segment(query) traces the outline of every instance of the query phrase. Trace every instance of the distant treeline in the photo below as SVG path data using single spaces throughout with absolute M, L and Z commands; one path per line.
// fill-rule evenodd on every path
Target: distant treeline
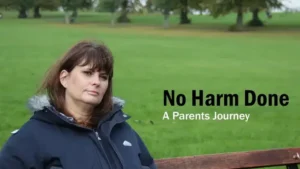
M 142 4 L 140 0 L 0 0 L 0 8 L 7 10 L 19 10 L 17 18 L 27 18 L 29 9 L 33 11 L 33 18 L 39 18 L 43 16 L 40 14 L 41 9 L 46 10 L 52 10 L 52 11 L 60 9 L 65 12 L 65 23 L 69 24 L 75 22 L 78 15 L 78 10 L 92 10 L 96 12 L 108 12 L 112 13 L 111 24 L 129 22 L 131 22 L 130 17 L 130 13 L 136 12 L 141 13 L 148 12 L 146 13 L 161 12 L 164 19 L 164 26 L 169 27 L 169 18 L 170 14 L 176 12 L 179 16 L 179 24 L 191 24 L 192 22 L 188 15 L 190 13 L 196 11 L 208 13 L 215 18 L 226 15 L 233 12 L 236 13 L 236 19 L 235 24 L 230 29 L 237 31 L 242 30 L 244 23 L 244 14 L 247 12 L 251 12 L 253 17 L 251 21 L 246 24 L 249 26 L 263 26 L 263 22 L 259 19 L 259 13 L 263 12 L 270 18 L 272 17 L 270 9 L 279 9 L 284 7 L 283 3 L 279 0 L 147 0 L 145 5 Z

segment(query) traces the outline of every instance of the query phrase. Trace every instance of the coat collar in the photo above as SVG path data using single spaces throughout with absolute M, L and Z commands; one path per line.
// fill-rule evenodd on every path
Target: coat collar
M 27 106 L 29 109 L 33 114 L 32 120 L 33 119 L 35 119 L 43 121 L 49 123 L 54 123 L 60 125 L 64 125 L 82 128 L 74 123 L 74 119 L 65 115 L 61 112 L 60 112 L 52 105 L 51 104 L 48 96 L 46 95 L 38 95 L 31 97 L 28 101 Z M 129 115 L 125 114 L 122 110 L 126 102 L 122 99 L 114 96 L 113 98 L 112 96 L 113 106 L 113 110 L 110 112 L 108 114 L 100 123 L 104 123 L 108 122 L 109 126 L 113 126 L 118 123 L 121 123 L 129 119 L 130 117 Z M 109 129 L 105 131 L 110 132 L 110 128 Z

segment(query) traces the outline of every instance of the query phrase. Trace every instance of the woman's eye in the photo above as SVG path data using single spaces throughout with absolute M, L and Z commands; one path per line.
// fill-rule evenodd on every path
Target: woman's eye
M 85 74 L 89 76 L 92 75 L 92 72 L 90 71 L 84 71 L 84 75 Z
M 101 79 L 107 80 L 108 78 L 108 76 L 107 75 L 103 75 L 99 77 L 103 78 Z

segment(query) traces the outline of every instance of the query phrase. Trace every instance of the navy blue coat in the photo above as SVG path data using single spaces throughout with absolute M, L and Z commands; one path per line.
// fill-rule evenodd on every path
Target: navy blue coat
M 64 115 L 51 106 L 46 96 L 35 96 L 29 100 L 30 109 L 34 112 L 33 116 L 16 132 L 9 138 L 2 148 L 0 154 L 0 169 L 47 169 L 55 166 L 65 169 L 141 169 L 145 168 L 152 169 L 157 169 L 153 159 L 143 141 L 137 133 L 126 121 L 131 117 L 122 112 L 122 108 L 124 104 L 123 100 L 113 97 L 114 105 L 113 111 L 103 121 L 99 122 L 99 127 L 93 130 L 81 127 L 73 123 L 73 119 Z

